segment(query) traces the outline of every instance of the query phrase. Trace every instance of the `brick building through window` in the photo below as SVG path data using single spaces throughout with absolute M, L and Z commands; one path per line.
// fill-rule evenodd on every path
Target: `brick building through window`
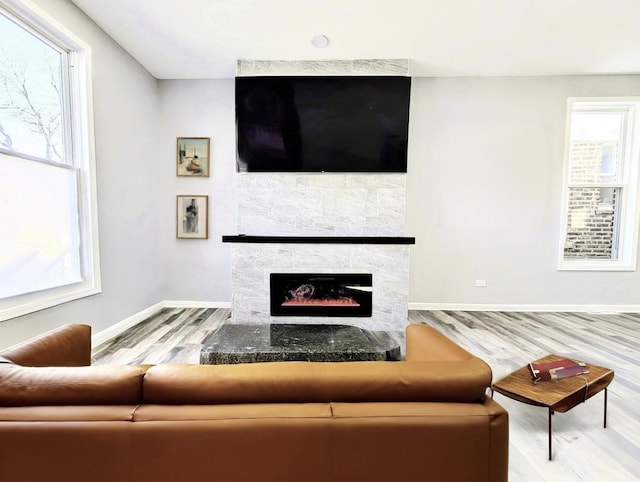
M 617 270 L 635 270 L 638 232 L 638 179 L 640 130 L 636 118 L 640 100 L 634 99 L 622 100 L 621 99 L 591 101 L 569 100 L 568 133 L 564 183 L 560 269 Z

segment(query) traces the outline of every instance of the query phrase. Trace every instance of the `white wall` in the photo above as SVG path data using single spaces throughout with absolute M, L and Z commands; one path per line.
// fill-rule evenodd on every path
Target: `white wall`
M 160 174 L 168 180 L 167 188 L 162 194 L 159 204 L 165 214 L 162 238 L 168 238 L 167 250 L 161 254 L 167 266 L 165 295 L 171 300 L 187 300 L 219 303 L 231 303 L 231 246 L 221 242 L 222 235 L 237 234 L 236 168 L 235 163 L 235 117 L 234 82 L 231 78 L 222 80 L 160 81 L 161 157 L 163 168 Z M 209 195 L 209 239 L 175 239 L 176 195 Z M 176 137 L 211 137 L 210 177 L 177 177 L 175 166 Z
M 573 96 L 640 96 L 640 76 L 617 76 L 521 78 L 414 79 L 413 86 L 407 188 L 407 234 L 416 236 L 418 244 L 412 249 L 410 301 L 436 307 L 479 305 L 490 307 L 520 306 L 543 309 L 584 305 L 629 305 L 640 306 L 640 272 L 557 272 L 564 140 L 567 98 Z M 476 288 L 473 282 L 478 279 L 486 280 L 487 288 Z
M 36 5 L 92 47 L 94 111 L 102 281 L 102 293 L 94 296 L 0 323 L 0 348 L 9 346 L 66 323 L 90 323 L 95 333 L 155 303 L 164 298 L 164 271 L 168 241 L 162 234 L 164 209 L 157 203 L 169 190 L 158 142 L 158 131 L 160 126 L 157 81 L 68 0 L 35 0 Z

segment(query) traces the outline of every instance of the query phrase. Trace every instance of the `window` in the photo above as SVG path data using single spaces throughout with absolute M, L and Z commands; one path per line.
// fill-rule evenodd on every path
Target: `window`
M 638 180 L 640 124 L 637 118 L 640 99 L 584 100 L 570 99 L 565 166 L 563 201 L 562 237 L 559 269 L 591 270 L 635 270 L 636 264 L 638 221 Z
M 6 9 L 0 8 L 0 227 L 0 321 L 99 292 L 99 274 L 92 146 L 89 57 L 88 47 L 38 12 L 28 9 L 17 2 L 9 1 Z

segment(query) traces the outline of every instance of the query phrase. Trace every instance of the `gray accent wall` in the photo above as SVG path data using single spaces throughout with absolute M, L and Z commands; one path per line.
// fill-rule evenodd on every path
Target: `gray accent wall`
M 419 241 L 412 250 L 410 300 L 422 307 L 540 310 L 640 310 L 640 272 L 557 271 L 560 243 L 561 203 L 567 98 L 571 97 L 640 96 L 640 76 L 563 76 L 559 77 L 462 78 L 422 78 L 413 80 L 407 185 L 407 233 Z M 486 288 L 475 287 L 475 280 L 486 280 Z
M 416 245 L 411 247 L 409 303 L 414 307 L 460 309 L 581 310 L 639 310 L 640 274 L 636 272 L 580 272 L 558 271 L 561 196 L 567 97 L 575 96 L 640 96 L 640 76 L 564 76 L 559 77 L 485 78 L 413 78 L 412 85 L 408 172 L 406 176 L 405 221 L 403 236 L 416 236 Z M 269 177 L 238 179 L 236 172 L 231 99 L 223 99 L 222 109 L 228 113 L 225 131 L 229 136 L 216 137 L 212 129 L 212 142 L 224 145 L 224 155 L 212 159 L 228 177 L 223 182 L 229 185 L 221 192 L 208 191 L 214 202 L 233 207 L 235 201 L 226 196 L 238 196 L 238 204 L 260 202 L 260 190 L 269 188 Z M 186 104 L 197 105 L 215 96 L 219 89 L 232 93 L 233 79 L 210 81 L 160 81 L 162 87 L 169 82 Z M 273 225 L 273 218 L 250 219 L 235 211 L 210 220 L 212 226 L 219 226 L 223 234 L 260 234 L 256 226 Z M 212 258 L 230 260 L 230 246 L 210 238 Z M 187 278 L 201 268 L 192 265 L 176 269 L 175 274 Z M 202 122 L 217 127 L 219 113 L 204 113 Z M 227 270 L 217 282 L 225 284 L 230 282 L 231 268 Z M 329 178 L 319 175 L 311 181 L 325 183 Z M 475 286 L 475 280 L 486 280 L 486 288 Z M 286 181 L 292 185 L 302 181 L 293 176 Z M 199 299 L 212 299 L 201 289 Z M 357 209 L 358 200 L 350 203 L 348 209 Z M 239 192 L 255 190 L 245 198 Z

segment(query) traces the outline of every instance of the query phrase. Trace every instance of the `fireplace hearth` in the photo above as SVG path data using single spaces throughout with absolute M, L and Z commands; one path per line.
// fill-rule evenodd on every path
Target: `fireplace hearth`
M 309 273 L 270 273 L 270 296 L 271 316 L 365 317 L 372 317 L 372 274 L 346 274 Z

